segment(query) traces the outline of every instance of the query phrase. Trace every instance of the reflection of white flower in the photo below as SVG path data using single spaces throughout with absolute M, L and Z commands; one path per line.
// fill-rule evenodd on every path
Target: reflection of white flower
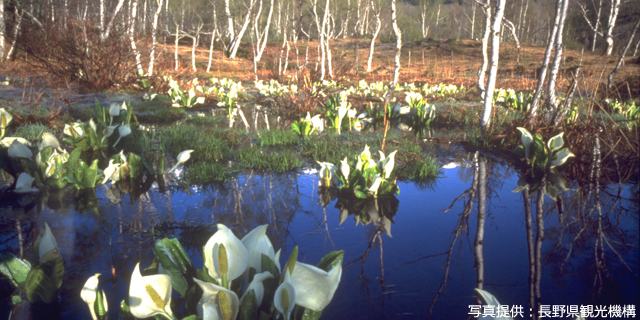
M 33 154 L 30 149 L 23 144 L 18 140 L 14 140 L 8 149 L 8 153 L 9 157 L 13 158 L 20 157 L 29 159 L 32 158 Z
M 100 273 L 96 273 L 95 275 L 90 277 L 86 282 L 80 294 L 82 300 L 88 304 L 92 318 L 94 320 L 98 319 L 95 313 L 94 304 L 97 297 L 98 292 L 97 288 L 99 283 L 99 279 Z M 108 308 L 108 304 L 106 302 L 106 298 L 104 295 L 103 298 L 105 309 Z
M 25 193 L 36 192 L 40 191 L 38 189 L 33 187 L 33 183 L 36 179 L 34 178 L 25 172 L 22 172 L 19 176 L 16 182 L 16 186 L 14 192 L 19 193 Z

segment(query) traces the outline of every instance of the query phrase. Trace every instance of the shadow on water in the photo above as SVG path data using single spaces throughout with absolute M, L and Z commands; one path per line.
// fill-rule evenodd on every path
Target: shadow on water
M 113 319 L 117 317 L 118 304 L 127 294 L 131 272 L 138 261 L 144 269 L 153 261 L 152 249 L 155 241 L 164 237 L 178 237 L 196 267 L 202 265 L 202 246 L 216 230 L 216 223 L 226 224 L 240 238 L 258 225 L 269 224 L 268 235 L 276 249 L 283 248 L 285 258 L 297 244 L 300 262 L 314 263 L 331 250 L 345 250 L 345 264 L 341 283 L 331 303 L 323 313 L 325 319 L 368 319 L 407 318 L 464 319 L 469 317 L 470 305 L 484 304 L 475 297 L 474 288 L 485 289 L 513 311 L 521 310 L 524 318 L 529 317 L 529 310 L 553 310 L 552 306 L 624 306 L 637 304 L 639 293 L 639 255 L 638 184 L 633 181 L 607 181 L 600 167 L 599 141 L 595 137 L 591 167 L 578 178 L 567 182 L 561 177 L 543 176 L 534 181 L 521 177 L 527 173 L 481 154 L 452 150 L 440 160 L 446 164 L 445 175 L 426 187 L 413 183 L 398 182 L 402 193 L 397 197 L 365 201 L 320 189 L 312 171 L 284 174 L 246 173 L 219 185 L 181 190 L 144 178 L 133 186 L 100 187 L 92 194 L 82 194 L 75 191 L 2 201 L 0 208 L 0 250 L 31 261 L 34 253 L 34 242 L 47 221 L 56 239 L 65 265 L 63 284 L 54 305 L 13 308 L 14 319 L 65 319 L 88 318 L 90 313 L 78 294 L 87 278 L 101 272 Z M 1 314 L 5 319 L 12 309 L 9 296 L 14 290 L 3 277 L 0 281 Z

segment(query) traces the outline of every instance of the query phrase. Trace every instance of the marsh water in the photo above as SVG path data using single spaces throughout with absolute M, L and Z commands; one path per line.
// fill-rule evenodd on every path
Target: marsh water
M 13 311 L 12 319 L 89 319 L 89 310 L 78 294 L 87 278 L 101 272 L 112 319 L 118 319 L 119 302 L 127 295 L 131 272 L 138 261 L 143 268 L 152 263 L 154 241 L 166 237 L 179 238 L 197 269 L 202 267 L 201 248 L 215 231 L 218 223 L 226 224 L 240 238 L 258 225 L 269 224 L 268 235 L 276 249 L 281 248 L 284 260 L 296 245 L 300 249 L 298 261 L 315 264 L 329 251 L 344 250 L 344 271 L 337 292 L 323 314 L 323 319 L 467 319 L 472 305 L 477 305 L 474 288 L 482 288 L 496 296 L 502 305 L 522 306 L 524 318 L 529 318 L 531 306 L 594 306 L 637 305 L 639 296 L 639 229 L 638 184 L 607 182 L 598 179 L 568 180 L 568 189 L 557 203 L 545 195 L 542 210 L 536 208 L 536 193 L 531 193 L 528 206 L 521 192 L 512 192 L 518 185 L 519 173 L 502 160 L 448 144 L 430 145 L 443 167 L 443 176 L 429 183 L 398 182 L 401 192 L 397 197 L 357 206 L 319 189 L 314 167 L 283 174 L 248 171 L 218 185 L 181 188 L 152 184 L 137 197 L 120 191 L 118 187 L 98 187 L 94 196 L 39 196 L 3 202 L 0 208 L 0 250 L 30 259 L 33 254 L 33 243 L 45 222 L 50 226 L 64 260 L 65 273 L 57 304 Z M 7 318 L 12 306 L 0 305 L 0 318 Z M 11 291 L 4 282 L 1 290 L 4 302 Z

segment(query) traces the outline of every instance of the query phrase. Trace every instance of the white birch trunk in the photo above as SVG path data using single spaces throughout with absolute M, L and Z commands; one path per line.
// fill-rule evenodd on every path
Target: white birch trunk
M 557 108 L 556 93 L 556 81 L 561 62 L 563 50 L 563 30 L 567 12 L 569 0 L 562 0 L 562 4 L 560 18 L 554 46 L 555 47 L 554 60 L 552 61 L 547 90 L 546 108 L 544 117 L 547 124 L 550 123 L 552 117 L 555 113 Z
M 154 14 L 152 28 L 152 42 L 148 72 L 148 76 L 152 76 L 153 75 L 153 71 L 155 55 L 156 41 L 156 37 L 158 21 L 159 16 L 162 9 L 163 0 L 156 0 L 157 2 L 157 9 L 155 13 Z
M 396 0 L 392 0 L 391 4 L 392 14 L 391 16 L 392 20 L 392 25 L 394 33 L 396 37 L 396 42 L 395 63 L 395 67 L 393 79 L 389 89 L 389 93 L 393 92 L 395 89 L 396 84 L 397 86 L 400 70 L 400 60 L 402 44 L 402 35 L 401 31 L 398 26 L 397 21 Z
M 610 13 L 608 22 L 608 26 L 605 35 L 605 39 L 607 43 L 606 56 L 610 56 L 612 52 L 614 42 L 613 39 L 613 30 L 615 26 L 620 5 L 620 0 L 612 0 Z
M 6 25 L 5 18 L 4 1 L 0 0 L 0 62 L 3 62 L 5 59 L 5 35 Z
M 228 30 L 229 42 L 229 46 L 228 50 L 230 50 L 233 45 L 235 41 L 235 36 L 233 19 L 230 12 L 229 1 L 230 0 L 225 0 L 225 13 L 227 17 L 228 21 Z
M 608 87 L 610 88 L 613 81 L 614 76 L 622 65 L 626 54 L 632 44 L 635 35 L 640 25 L 640 18 L 638 18 L 638 20 L 635 25 L 631 35 L 626 45 L 621 54 L 617 64 L 615 68 L 613 70 L 608 77 Z
M 325 66 L 326 54 L 325 50 L 327 46 L 325 46 L 325 30 L 327 26 L 329 6 L 330 2 L 330 0 L 326 0 L 326 3 L 324 15 L 321 29 L 319 30 L 320 35 L 321 57 L 320 65 L 321 69 L 321 74 L 320 81 L 324 80 L 326 72 Z
M 254 58 L 255 62 L 260 61 L 262 55 L 265 49 L 268 38 L 270 24 L 273 11 L 274 4 L 274 0 L 271 0 L 269 12 L 266 25 L 264 30 L 262 34 L 259 33 L 258 24 L 258 16 L 254 19 L 255 23 L 255 31 L 257 39 L 256 42 L 256 54 Z M 264 35 L 264 38 L 261 43 L 261 39 Z
M 245 20 L 241 29 L 237 36 L 235 38 L 229 58 L 231 60 L 235 59 L 235 57 L 245 31 L 246 31 L 248 25 L 249 25 L 251 18 L 251 12 L 256 2 L 255 0 L 251 0 L 249 8 L 247 9 L 247 13 L 245 16 Z
M 212 32 L 212 35 L 210 45 L 208 61 L 206 72 L 210 72 L 210 67 L 211 69 L 213 51 L 214 47 L 214 43 L 216 38 L 217 30 L 218 32 L 217 23 L 217 14 L 216 10 L 215 1 L 212 1 L 213 9 L 213 13 L 214 28 Z
M 104 30 L 102 30 L 101 38 L 101 42 L 108 38 L 111 29 L 113 25 L 115 19 L 117 15 L 122 7 L 124 3 L 124 0 L 119 0 L 109 21 L 107 25 Z
M 481 128 L 484 133 L 490 125 L 490 119 L 493 101 L 493 97 L 497 75 L 497 72 L 499 60 L 499 47 L 500 43 L 499 34 L 503 17 L 506 1 L 507 0 L 498 0 L 491 29 L 491 56 L 489 74 L 484 99 L 484 104 L 481 119 Z
M 374 4 L 374 0 L 371 0 L 371 8 L 375 15 L 376 19 L 377 22 L 375 31 L 371 40 L 370 46 L 370 50 L 368 59 L 367 68 L 367 72 L 371 72 L 373 55 L 374 53 L 375 41 L 377 37 L 381 27 L 380 12 L 375 10 Z
M 485 96 L 485 76 L 489 61 L 488 58 L 488 44 L 489 38 L 491 31 L 491 22 L 492 10 L 490 4 L 490 0 L 485 0 L 482 4 L 483 10 L 485 14 L 485 31 L 482 40 L 482 46 L 483 62 L 478 72 L 478 83 L 477 85 L 483 99 Z
M 141 63 L 140 54 L 136 46 L 134 37 L 135 31 L 135 24 L 137 9 L 137 0 L 132 0 L 131 7 L 131 23 L 130 25 L 129 34 L 132 50 L 134 54 L 135 58 L 137 71 L 139 76 L 145 75 Z
M 540 101 L 542 90 L 545 80 L 549 62 L 551 55 L 551 51 L 554 45 L 555 40 L 558 29 L 559 22 L 561 14 L 562 2 L 564 0 L 557 0 L 555 16 L 554 21 L 554 25 L 550 31 L 547 48 L 546 48 L 544 57 L 542 65 L 538 74 L 538 83 L 532 99 L 531 106 L 529 113 L 529 117 L 537 117 L 537 111 Z
M 14 6 L 14 10 L 17 22 L 16 23 L 14 30 L 13 39 L 5 60 L 7 60 L 11 59 L 12 54 L 14 50 L 20 30 L 22 21 L 23 11 L 18 8 L 18 6 Z

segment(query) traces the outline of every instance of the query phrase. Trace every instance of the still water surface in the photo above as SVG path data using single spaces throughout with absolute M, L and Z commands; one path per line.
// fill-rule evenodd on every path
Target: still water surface
M 315 265 L 327 252 L 344 249 L 344 270 L 339 288 L 322 317 L 327 319 L 467 319 L 470 305 L 476 304 L 474 288 L 483 288 L 495 295 L 502 304 L 522 306 L 528 319 L 531 305 L 639 305 L 638 185 L 603 184 L 596 201 L 595 186 L 574 181 L 567 183 L 571 191 L 563 193 L 562 214 L 550 197 L 545 197 L 543 213 L 536 215 L 535 194 L 531 195 L 531 213 L 527 216 L 522 193 L 511 193 L 517 185 L 518 172 L 498 160 L 459 150 L 442 159 L 445 174 L 430 185 L 398 182 L 402 193 L 396 199 L 379 203 L 379 207 L 392 208 L 384 217 L 375 211 L 375 204 L 366 208 L 369 217 L 341 211 L 336 205 L 340 201 L 318 191 L 318 181 L 312 169 L 286 174 L 246 173 L 217 186 L 193 187 L 187 190 L 152 188 L 134 202 L 124 193 L 118 202 L 116 190 L 97 189 L 99 213 L 68 201 L 53 201 L 30 208 L 12 208 L 3 204 L 0 210 L 0 251 L 30 258 L 33 252 L 33 242 L 46 221 L 51 228 L 65 262 L 65 275 L 57 308 L 21 312 L 18 316 L 24 319 L 60 318 L 65 319 L 89 319 L 91 314 L 78 295 L 87 278 L 98 272 L 106 280 L 114 268 L 119 280 L 104 285 L 113 320 L 118 318 L 119 302 L 127 295 L 131 272 L 138 261 L 143 269 L 153 261 L 153 242 L 164 237 L 178 237 L 198 269 L 202 267 L 201 248 L 215 231 L 217 222 L 225 224 L 240 238 L 258 225 L 269 224 L 268 235 L 276 249 L 282 248 L 282 264 L 295 245 L 299 246 L 299 261 Z M 0 318 L 6 318 L 12 307 L 5 303 L 0 306 Z M 356 219 L 374 221 L 365 226 Z M 540 220 L 544 225 L 543 231 L 537 227 Z

